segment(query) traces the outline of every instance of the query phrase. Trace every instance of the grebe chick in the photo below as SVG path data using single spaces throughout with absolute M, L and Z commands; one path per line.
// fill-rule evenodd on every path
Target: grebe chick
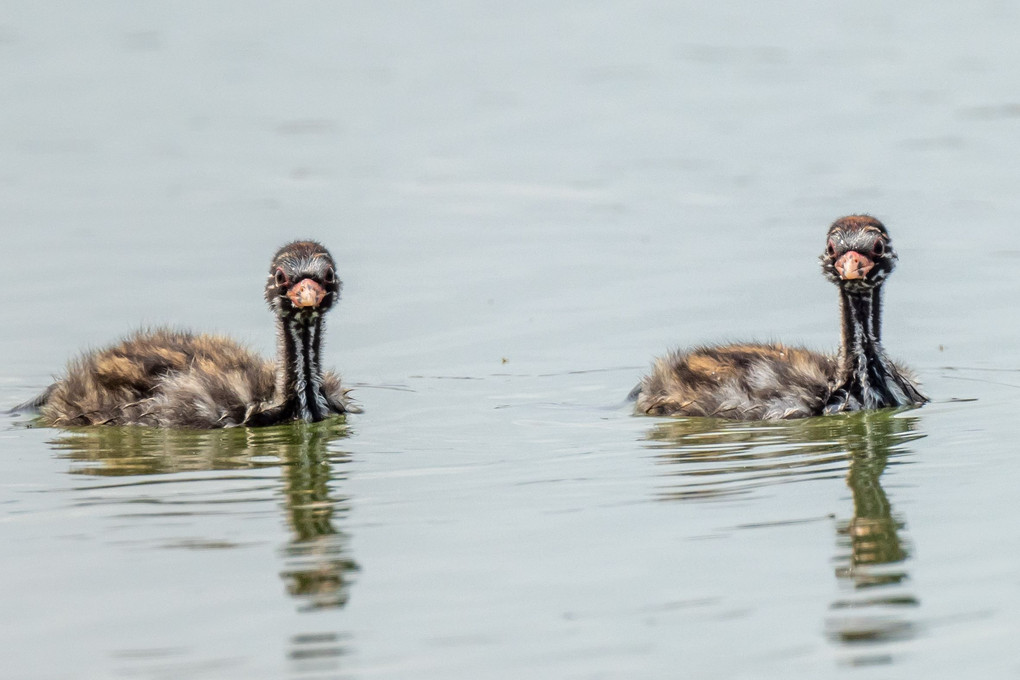
M 324 316 L 336 303 L 341 287 L 332 257 L 325 248 L 316 242 L 300 241 L 283 246 L 272 259 L 264 297 L 276 317 L 278 351 L 276 362 L 268 361 L 225 337 L 160 329 L 139 332 L 113 346 L 88 353 L 70 363 L 66 374 L 29 405 L 40 408 L 43 422 L 53 426 L 132 425 L 201 429 L 240 426 L 267 426 L 296 420 L 317 421 L 353 410 L 337 374 L 322 371 L 320 359 Z
M 674 351 L 654 363 L 653 368 L 631 394 L 636 400 L 635 412 L 652 415 L 706 416 L 739 420 L 779 420 L 894 406 L 919 405 L 926 402 L 909 373 L 889 360 L 880 342 L 881 286 L 892 271 L 897 258 L 884 224 L 867 215 L 853 215 L 837 219 L 828 230 L 826 250 L 820 258 L 825 276 L 839 287 L 842 319 L 841 346 L 836 357 L 801 348 L 774 344 L 739 344 Z
M 837 220 L 828 230 L 826 250 L 820 258 L 824 276 L 839 287 L 841 318 L 841 342 L 838 357 L 839 366 L 824 407 L 824 413 L 877 409 L 885 407 L 918 406 L 927 402 L 910 370 L 894 363 L 887 355 L 881 341 L 881 300 L 883 283 L 893 270 L 898 257 L 893 249 L 887 229 L 878 219 L 865 215 L 854 215 Z

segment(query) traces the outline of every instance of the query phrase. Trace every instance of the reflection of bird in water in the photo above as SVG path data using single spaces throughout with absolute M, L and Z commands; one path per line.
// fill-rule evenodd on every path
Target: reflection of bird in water
M 835 524 L 839 547 L 835 572 L 838 580 L 865 594 L 864 598 L 842 597 L 831 605 L 831 610 L 849 614 L 833 616 L 826 624 L 830 638 L 843 643 L 878 642 L 913 635 L 915 625 L 903 617 L 903 607 L 917 607 L 917 599 L 901 589 L 909 579 L 903 564 L 910 556 L 903 536 L 904 522 L 895 512 L 879 480 L 890 459 L 908 452 L 909 443 L 925 435 L 917 431 L 917 418 L 906 413 L 865 411 L 835 417 L 776 422 L 745 423 L 695 418 L 657 422 L 647 437 L 661 472 L 670 482 L 657 496 L 668 501 L 699 501 L 750 493 L 763 486 L 844 476 L 853 498 L 853 517 Z
M 892 436 L 908 433 L 910 424 L 901 419 L 865 420 L 862 424 L 863 431 L 849 434 L 845 440 L 851 455 L 846 482 L 852 493 L 854 506 L 853 517 L 839 526 L 839 534 L 846 537 L 849 550 L 846 565 L 837 569 L 837 576 L 852 579 L 857 587 L 896 583 L 903 579 L 904 573 L 875 573 L 863 567 L 901 562 L 909 555 L 897 535 L 903 524 L 893 517 L 891 504 L 879 480 L 887 464 Z
M 333 517 L 339 506 L 330 496 L 330 484 L 334 478 L 334 468 L 326 454 L 326 440 L 320 432 L 312 431 L 305 434 L 306 441 L 287 462 L 285 470 L 287 510 L 294 537 L 284 550 L 287 560 L 287 568 L 281 574 L 287 583 L 290 594 L 303 600 L 307 609 L 314 609 L 343 606 L 348 598 L 346 582 L 350 574 L 359 568 L 346 554 L 347 537 L 333 526 Z
M 901 562 L 909 556 L 897 533 L 904 527 L 901 521 L 894 518 L 892 506 L 879 480 L 891 457 L 904 454 L 904 445 L 924 436 L 916 431 L 917 418 L 903 414 L 891 416 L 887 413 L 865 413 L 847 418 L 838 440 L 848 455 L 849 465 L 846 475 L 847 485 L 852 493 L 854 510 L 852 519 L 838 525 L 837 532 L 849 540 L 844 544 L 849 548 L 845 566 L 837 568 L 837 575 L 842 578 L 852 578 L 858 587 L 898 583 L 904 578 L 904 574 L 870 572 L 866 567 Z
M 39 407 L 45 423 L 59 426 L 132 424 L 184 428 L 209 428 L 272 425 L 294 420 L 315 421 L 351 410 L 338 376 L 321 368 L 323 317 L 337 301 L 341 287 L 332 257 L 325 248 L 315 242 L 295 242 L 281 248 L 273 258 L 264 296 L 277 318 L 278 356 L 274 365 L 227 338 L 162 329 L 136 333 L 119 344 L 87 354 L 69 364 L 67 374 L 27 406 Z
M 887 357 L 880 339 L 881 286 L 892 271 L 897 258 L 884 224 L 869 216 L 855 215 L 838 219 L 828 230 L 826 251 L 821 258 L 824 275 L 839 286 L 842 318 L 841 346 L 837 357 L 779 344 L 739 344 L 675 351 L 656 361 L 651 372 L 632 393 L 638 412 L 653 415 L 707 416 L 739 420 L 777 420 L 893 406 L 919 405 L 927 401 L 906 372 Z
M 283 428 L 237 429 L 206 431 L 119 427 L 81 429 L 62 434 L 52 444 L 64 458 L 76 461 L 76 474 L 119 477 L 217 470 L 238 470 L 281 466 L 284 481 L 283 503 L 293 536 L 282 549 L 285 565 L 281 573 L 289 593 L 303 602 L 303 608 L 339 607 L 347 603 L 350 575 L 359 568 L 348 553 L 349 537 L 335 525 L 348 511 L 348 498 L 333 495 L 331 485 L 339 479 L 346 454 L 330 451 L 329 444 L 347 436 L 346 428 L 340 422 L 332 421 Z M 151 495 L 151 486 L 145 483 L 139 490 Z
M 909 557 L 909 550 L 901 535 L 905 525 L 901 518 L 897 517 L 880 481 L 891 454 L 900 454 L 902 443 L 923 436 L 914 432 L 915 420 L 911 418 L 887 418 L 882 414 L 863 414 L 863 418 L 843 439 L 851 458 L 846 480 L 853 496 L 853 517 L 837 524 L 840 552 L 836 557 L 836 577 L 866 595 L 861 598 L 851 596 L 838 599 L 829 608 L 850 613 L 830 618 L 827 625 L 830 638 L 845 644 L 877 643 L 913 637 L 916 625 L 903 617 L 903 608 L 919 606 L 917 598 L 902 591 L 901 586 L 909 580 L 908 572 L 902 565 Z

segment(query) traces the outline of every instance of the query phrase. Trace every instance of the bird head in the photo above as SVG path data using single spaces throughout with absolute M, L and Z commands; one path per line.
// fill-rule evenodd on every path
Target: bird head
M 894 268 L 897 260 L 887 229 L 878 219 L 865 215 L 853 215 L 837 219 L 828 230 L 825 250 L 820 259 L 824 275 L 830 281 L 851 292 L 865 293 L 879 287 Z
M 334 305 L 339 295 L 342 285 L 336 273 L 334 260 L 328 251 L 319 243 L 310 241 L 296 241 L 281 247 L 272 260 L 265 289 L 265 297 L 270 307 L 278 316 L 310 319 L 326 312 Z

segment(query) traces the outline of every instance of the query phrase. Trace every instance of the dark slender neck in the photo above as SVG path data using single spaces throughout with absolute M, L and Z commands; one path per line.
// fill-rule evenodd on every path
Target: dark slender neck
M 278 350 L 276 386 L 278 403 L 287 404 L 292 411 L 294 418 L 309 421 L 318 421 L 326 417 L 328 410 L 322 391 L 322 373 L 320 355 L 323 320 L 320 313 L 304 318 L 295 316 L 277 318 Z
M 881 343 L 875 331 L 875 304 L 878 299 L 878 292 L 866 293 L 851 292 L 841 287 L 840 294 L 842 329 L 841 346 L 841 362 L 844 369 L 849 369 L 863 361 L 867 361 L 881 353 Z
M 840 376 L 837 381 L 843 385 L 862 408 L 876 408 L 909 403 L 903 379 L 896 372 L 895 368 L 886 355 L 880 340 L 881 288 L 876 286 L 872 291 L 850 292 L 841 286 L 840 291 L 842 323 L 842 338 L 840 352 Z

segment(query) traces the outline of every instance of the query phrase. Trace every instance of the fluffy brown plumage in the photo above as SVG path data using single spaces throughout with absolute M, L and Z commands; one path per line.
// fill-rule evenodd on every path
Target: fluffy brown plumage
M 268 361 L 225 337 L 160 329 L 138 332 L 112 347 L 86 353 L 69 364 L 66 374 L 29 405 L 39 407 L 43 421 L 53 426 L 136 425 L 200 429 L 239 426 L 265 426 L 296 420 L 316 421 L 352 410 L 337 374 L 322 371 L 319 358 L 324 314 L 336 303 L 341 287 L 332 257 L 318 242 L 295 242 L 281 248 L 273 258 L 264 296 L 277 317 L 278 355 L 276 362 Z
M 709 346 L 674 351 L 655 361 L 652 371 L 640 384 L 636 408 L 639 412 L 651 415 L 676 415 L 714 417 L 738 420 L 773 420 L 803 417 L 820 414 L 829 393 L 829 382 L 837 367 L 836 358 L 797 347 L 789 347 L 779 344 L 736 344 L 714 347 Z
M 638 413 L 653 415 L 707 416 L 740 420 L 776 420 L 891 406 L 918 405 L 926 401 L 908 372 L 888 359 L 880 341 L 881 285 L 894 268 L 896 257 L 886 228 L 877 220 L 867 215 L 853 215 L 836 220 L 828 231 L 826 249 L 821 258 L 824 275 L 840 288 L 842 325 L 841 346 L 837 357 L 779 344 L 739 344 L 674 351 L 655 362 L 652 370 L 632 392 Z

